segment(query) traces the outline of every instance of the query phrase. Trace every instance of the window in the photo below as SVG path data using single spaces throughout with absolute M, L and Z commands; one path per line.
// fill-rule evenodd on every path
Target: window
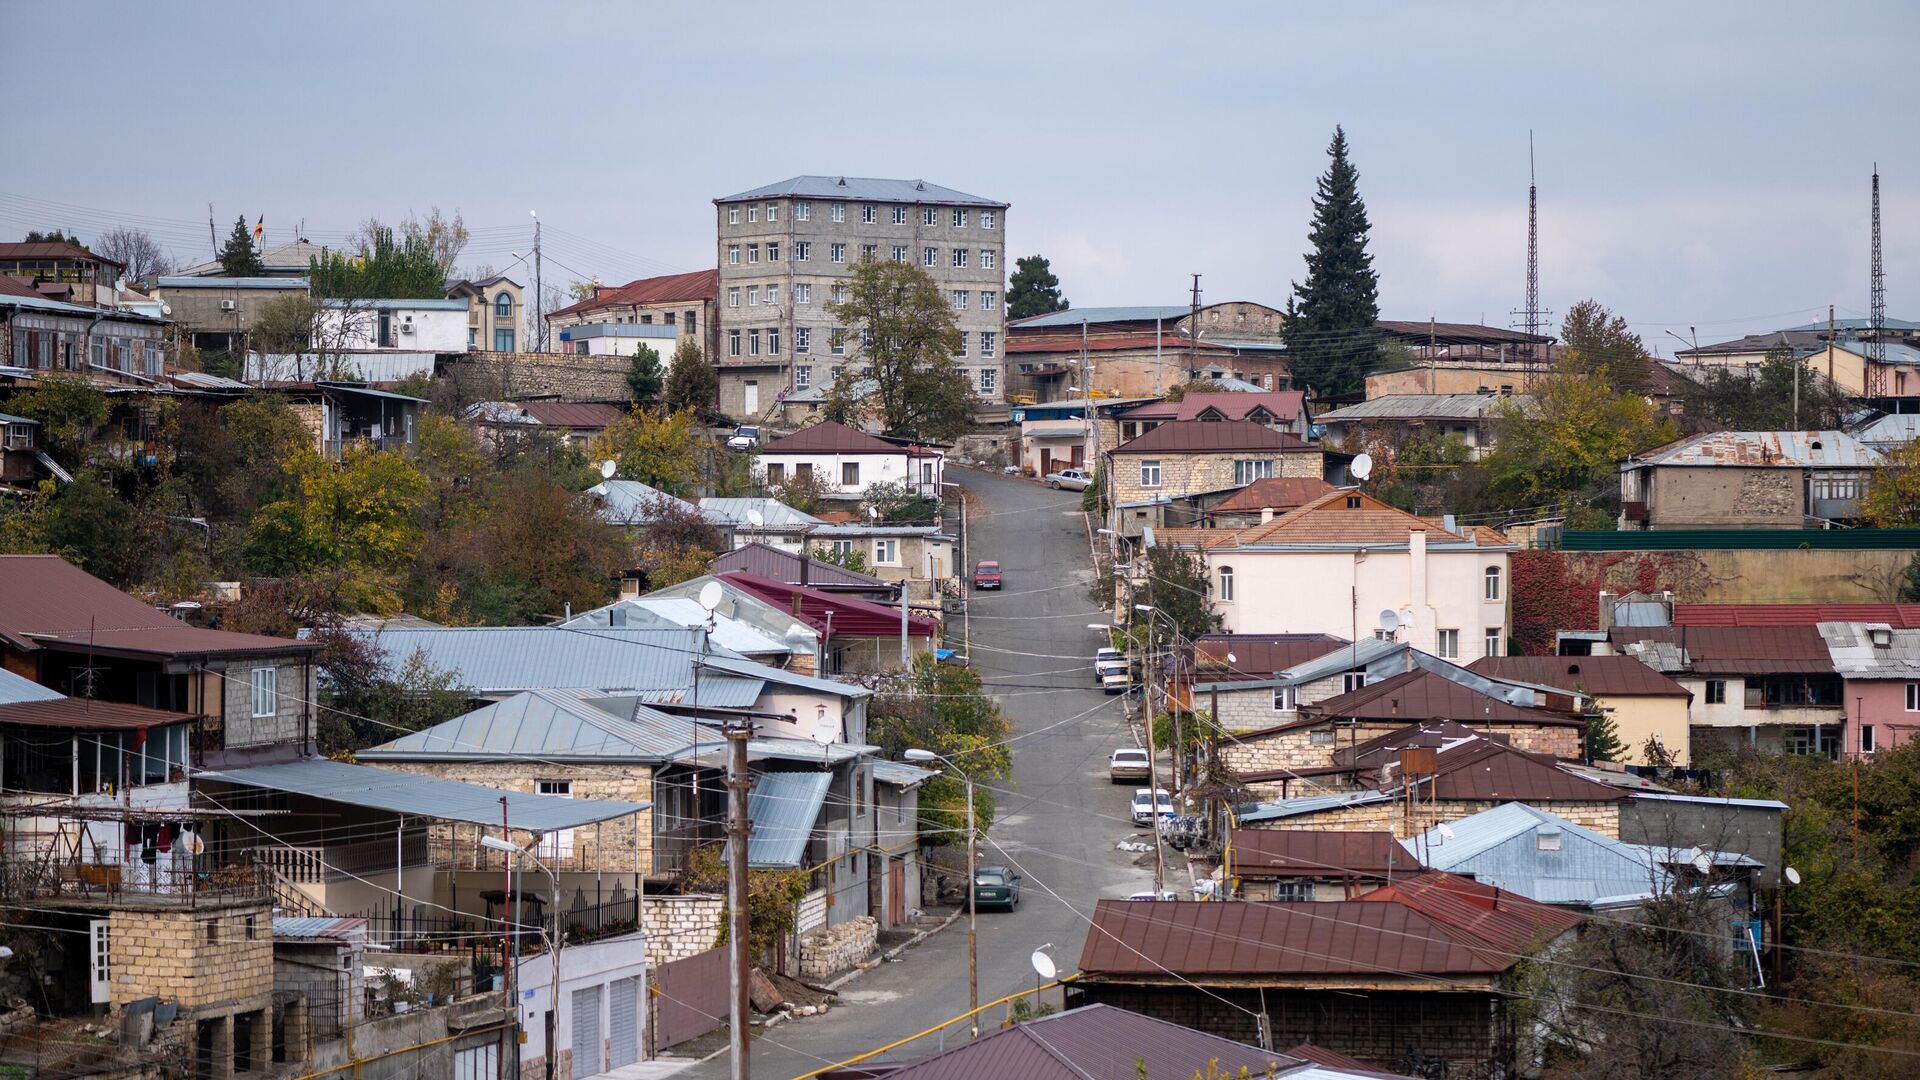
M 785 465 L 781 463 L 769 463 L 766 467 L 766 480 L 769 485 L 778 485 L 784 482 L 785 476 Z
M 830 353 L 834 355 L 846 355 L 846 336 L 843 329 L 834 329 L 830 335 Z
M 776 326 L 767 330 L 767 350 L 770 355 L 778 355 L 780 351 L 780 329 Z
M 1367 675 L 1363 672 L 1347 672 L 1343 678 L 1343 692 L 1349 693 L 1365 687 L 1367 683 Z
M 1156 488 L 1161 486 L 1162 478 L 1161 462 L 1157 460 L 1141 461 L 1140 468 L 1140 486 L 1147 488 Z
M 770 284 L 765 286 L 765 302 L 770 305 L 779 303 L 779 286 L 776 284 Z
M 731 356 L 740 356 L 742 352 L 742 335 L 739 329 L 728 330 L 728 351 Z
M 841 468 L 841 485 L 849 487 L 859 487 L 859 464 L 855 462 L 844 462 Z
M 874 540 L 874 558 L 877 565 L 897 565 L 899 561 L 898 539 L 884 538 Z
M 996 228 L 996 212 L 988 210 L 982 210 L 979 215 L 980 227 L 983 229 L 990 230 Z
M 811 366 L 795 366 L 794 371 L 794 384 L 796 389 L 805 389 L 811 386 Z
M 760 245 L 756 243 L 747 245 L 746 249 L 747 253 L 747 262 L 750 264 L 757 264 L 760 260 Z
M 996 268 L 997 262 L 996 252 L 992 249 L 982 249 L 980 252 L 980 267 L 984 269 L 992 269 Z
M 807 327 L 795 327 L 795 333 L 794 344 L 795 352 L 799 354 L 805 354 L 810 352 L 811 328 Z
M 730 287 L 728 293 L 728 305 L 731 309 L 740 307 L 741 293 L 741 288 L 737 287 Z
M 997 370 L 993 368 L 981 368 L 979 374 L 979 386 L 982 394 L 991 394 L 995 391 L 997 383 Z
M 803 305 L 811 303 L 811 283 L 796 283 L 794 287 L 794 304 Z
M 1560 829 L 1553 827 L 1540 827 L 1535 830 L 1536 849 L 1540 851 L 1558 851 L 1562 849 L 1562 835 Z
M 1244 486 L 1252 483 L 1256 480 L 1273 477 L 1273 464 L 1271 460 L 1248 459 L 1234 461 L 1234 486 Z
M 830 262 L 835 263 L 844 263 L 846 260 L 846 244 L 842 243 L 834 243 L 830 245 Z
M 928 226 L 937 226 L 938 222 L 938 209 L 931 207 L 927 207 L 923 209 L 923 225 Z
M 1905 710 L 1909 712 L 1920 712 L 1920 683 L 1906 683 L 1905 688 Z
M 1484 572 L 1484 600 L 1489 601 L 1499 601 L 1501 597 L 1501 569 L 1496 566 L 1488 566 Z
M 1345 506 L 1349 509 L 1357 509 L 1361 507 L 1362 503 L 1361 497 L 1357 495 L 1348 495 L 1345 500 Z
M 748 330 L 748 354 L 757 356 L 761 354 L 761 330 L 756 328 Z
M 830 221 L 834 223 L 840 223 L 844 221 L 844 204 L 831 204 L 829 212 Z
M 277 681 L 277 667 L 258 667 L 251 671 L 251 716 L 256 717 L 266 717 L 275 715 L 278 710 Z
M 1863 754 L 1873 753 L 1876 748 L 1876 741 L 1874 725 L 1870 724 L 1862 724 L 1859 729 L 1859 752 Z
M 219 921 L 216 917 L 203 920 L 203 930 L 205 942 L 210 944 L 219 943 Z
M 778 204 L 770 202 L 765 205 L 766 218 L 767 222 L 772 223 L 778 221 Z
M 1455 629 L 1439 629 L 1437 633 L 1436 651 L 1438 656 L 1447 659 L 1457 659 L 1459 655 L 1459 631 Z
M 872 262 L 877 261 L 878 255 L 878 244 L 863 244 L 861 250 L 861 260 L 864 262 Z
M 969 264 L 969 253 L 968 249 L 962 248 L 955 248 L 952 254 L 952 266 L 956 268 L 966 268 Z
M 513 301 L 511 294 L 503 292 L 496 297 L 495 304 L 496 315 L 500 317 L 510 317 L 512 313 Z
M 980 309 L 983 311 L 990 311 L 995 309 L 997 304 L 997 294 L 993 291 L 981 291 L 980 296 Z
M 1798 726 L 1786 728 L 1783 734 L 1783 748 L 1787 754 L 1836 758 L 1839 747 L 1839 727 L 1830 726 Z
M 810 242 L 804 241 L 795 241 L 793 244 L 793 257 L 795 261 L 803 262 L 810 261 Z
M 1274 711 L 1280 712 L 1297 711 L 1297 687 L 1275 687 L 1272 692 L 1272 706 Z
M 891 258 L 893 262 L 900 263 L 906 262 L 908 258 L 908 248 L 904 245 L 893 245 L 891 249 Z
M 766 244 L 767 258 L 768 262 L 780 261 L 780 243 L 771 241 Z
M 749 205 L 747 208 L 747 219 L 749 223 L 758 222 L 758 217 L 759 209 L 758 205 Z
M 741 261 L 741 246 L 736 244 L 728 246 L 728 261 L 730 265 L 738 265 Z
M 795 219 L 798 221 L 810 221 L 810 203 L 802 201 L 795 204 Z
M 1706 681 L 1705 688 L 1705 700 L 1707 704 L 1726 704 L 1726 679 L 1711 679 Z M 1909 687 L 1909 708 L 1912 708 L 1912 688 Z
M 960 228 L 966 227 L 968 220 L 968 210 L 956 208 L 952 211 L 951 218 L 951 227 Z
M 1486 629 L 1483 642 L 1483 651 L 1485 656 L 1496 657 L 1502 655 L 1503 633 L 1501 627 L 1492 627 Z
M 1234 598 L 1234 572 L 1231 566 L 1222 566 L 1218 572 L 1218 601 L 1223 602 L 1232 602 Z
M 969 293 L 967 290 L 951 290 L 951 305 L 956 310 L 967 310 Z
M 740 221 L 740 207 L 736 206 L 728 206 L 728 223 L 732 225 L 737 225 Z
M 841 304 L 847 302 L 847 289 L 845 285 L 841 283 L 834 283 L 830 289 L 830 302 L 837 304 Z
M 758 306 L 760 291 L 758 286 L 746 287 L 746 301 L 749 306 Z
M 938 249 L 934 247 L 927 247 L 923 249 L 923 266 L 932 267 L 938 265 Z
M 513 352 L 515 343 L 515 329 L 510 328 L 496 328 L 494 339 L 494 351 L 501 352 Z
M 256 940 L 256 915 L 249 914 L 244 917 L 244 938 L 247 940 Z
M 1764 708 L 1767 704 L 1764 684 L 1758 680 L 1744 680 L 1743 708 Z
M 861 216 L 862 223 L 871 224 L 876 221 L 877 213 L 877 206 L 870 204 L 862 205 Z
M 997 333 L 992 331 L 981 331 L 980 336 L 980 350 L 979 355 L 983 358 L 991 358 L 996 355 Z
M 965 331 L 961 331 L 958 335 L 958 351 L 956 355 L 963 358 L 969 356 L 969 344 L 970 334 Z

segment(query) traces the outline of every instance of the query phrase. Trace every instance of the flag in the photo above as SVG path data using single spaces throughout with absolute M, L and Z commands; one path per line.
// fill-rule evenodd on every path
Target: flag
M 263 241 L 264 223 L 264 215 L 261 215 L 256 224 L 254 231 L 254 238 L 257 243 Z

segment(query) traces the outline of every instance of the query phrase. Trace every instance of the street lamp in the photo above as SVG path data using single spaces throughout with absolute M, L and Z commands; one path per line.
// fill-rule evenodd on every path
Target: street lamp
M 966 839 L 967 859 L 966 904 L 968 915 L 969 1003 L 970 1037 L 977 1037 L 979 1032 L 978 1012 L 979 1008 L 977 970 L 977 905 L 974 901 L 975 877 L 975 847 L 974 785 L 970 774 L 963 770 L 948 757 L 929 750 L 912 748 L 904 750 L 903 757 L 909 761 L 925 762 L 940 761 L 960 776 L 964 782 L 967 820 Z
M 510 910 L 517 939 L 520 917 L 524 902 L 521 894 L 519 873 L 520 857 L 529 858 L 549 877 L 552 897 L 552 915 L 555 925 L 550 935 L 544 919 L 539 931 L 550 952 L 550 1007 L 557 1018 L 559 1014 L 558 985 L 560 981 L 561 952 L 565 938 L 558 925 L 560 899 L 556 874 L 533 852 L 541 841 L 539 834 L 524 848 L 505 839 L 483 834 L 480 839 L 481 846 L 505 853 L 513 870 L 514 894 L 510 899 Z M 555 1048 L 547 1044 L 544 1052 L 548 1078 L 554 1074 Z M 518 992 L 518 969 L 512 972 L 514 993 Z M 520 1004 L 515 1000 L 515 1019 L 518 1024 Z M 503 967 L 507 958 L 503 955 Z M 549 1033 L 542 1038 L 551 1038 Z

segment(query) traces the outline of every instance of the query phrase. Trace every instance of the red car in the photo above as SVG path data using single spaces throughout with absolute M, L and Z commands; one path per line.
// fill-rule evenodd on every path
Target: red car
M 1001 588 L 1002 580 L 1000 567 L 997 561 L 982 561 L 976 565 L 973 577 L 973 588 L 978 589 L 993 589 L 997 590 Z

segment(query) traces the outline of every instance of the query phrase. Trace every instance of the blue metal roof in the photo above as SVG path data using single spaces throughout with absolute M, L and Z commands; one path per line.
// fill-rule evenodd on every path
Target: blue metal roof
M 502 822 L 501 796 L 507 798 L 506 819 L 511 828 L 543 833 L 623 817 L 648 809 L 651 804 L 597 799 L 574 799 L 532 794 L 323 759 L 306 759 L 283 764 L 198 773 L 192 779 L 257 787 L 405 815 L 492 825 Z
M 559 624 L 560 628 L 624 628 L 628 629 L 693 628 L 712 622 L 709 641 L 723 649 L 729 649 L 746 656 L 768 658 L 770 662 L 782 662 L 794 654 L 797 646 L 767 630 L 719 611 L 708 613 L 693 597 L 648 595 L 635 598 L 626 598 L 585 613 Z
M 1171 305 L 1167 306 L 1123 306 L 1070 309 L 1009 321 L 1008 326 L 1024 329 L 1077 327 L 1083 323 L 1096 324 L 1110 322 L 1132 321 L 1175 320 L 1186 317 L 1192 310 L 1187 306 Z
M 1762 809 L 1774 809 L 1784 811 L 1789 809 L 1788 804 L 1776 800 L 1758 799 L 1749 799 L 1642 792 L 1635 791 L 1631 796 L 1634 800 L 1650 800 L 1720 805 Z
M 357 753 L 360 759 L 375 762 L 390 760 L 475 760 L 518 758 L 552 761 L 613 761 L 658 763 L 701 741 L 712 743 L 720 737 L 717 729 L 704 729 L 692 720 L 651 709 L 630 698 L 613 697 L 585 691 L 541 690 L 518 694 L 430 728 Z
M 4 668 L 0 668 L 0 704 L 8 704 L 54 700 L 62 698 L 62 694 L 18 675 Z
M 824 525 L 823 520 L 770 497 L 707 497 L 699 500 L 698 509 L 702 516 L 717 525 L 734 528 L 774 530 L 791 529 L 802 529 Z M 753 525 L 748 515 L 756 509 L 762 515 L 763 523 L 757 526 Z
M 899 762 L 889 761 L 879 761 L 872 766 L 872 775 L 876 782 L 902 787 L 914 786 L 940 775 L 937 771 L 930 770 Z
M 314 916 L 310 917 L 277 917 L 273 919 L 272 930 L 275 939 L 315 939 L 324 938 L 345 941 L 364 939 L 367 919 L 359 917 Z
M 610 524 L 621 525 L 649 524 L 655 519 L 662 504 L 675 504 L 691 512 L 697 509 L 693 504 L 668 494 L 639 481 L 610 479 L 595 485 L 585 493 L 599 501 L 598 517 Z
M 279 277 L 171 276 L 157 277 L 156 289 L 263 289 L 307 291 L 310 287 L 310 278 L 305 276 Z
M 794 197 L 900 203 L 925 203 L 1003 208 L 1010 204 L 976 196 L 920 180 L 803 175 L 713 200 L 720 204 L 764 198 Z
M 793 869 L 804 866 L 805 851 L 832 780 L 832 774 L 825 772 L 775 772 L 758 774 L 748 795 L 748 815 L 753 827 L 748 842 L 748 862 L 751 867 Z
M 1290 799 L 1277 802 L 1256 803 L 1236 810 L 1235 820 L 1242 824 L 1300 816 L 1343 807 L 1363 805 L 1392 800 L 1395 796 L 1389 793 L 1376 791 L 1357 791 Z

